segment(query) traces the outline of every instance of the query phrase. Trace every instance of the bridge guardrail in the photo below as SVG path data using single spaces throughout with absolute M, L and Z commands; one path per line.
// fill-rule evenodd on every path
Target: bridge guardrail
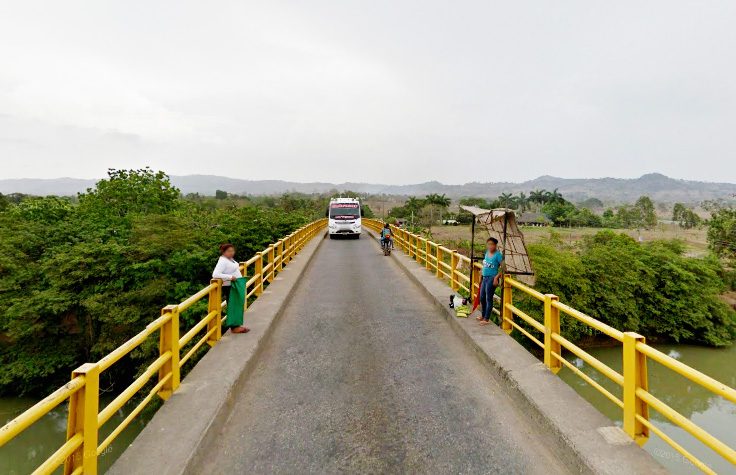
M 8 423 L 0 429 L 0 448 L 64 401 L 69 400 L 66 442 L 35 470 L 33 474 L 50 474 L 64 463 L 64 475 L 97 474 L 97 458 L 149 403 L 155 395 L 167 400 L 180 385 L 180 370 L 205 343 L 212 347 L 220 340 L 223 321 L 222 308 L 227 304 L 221 300 L 221 279 L 212 279 L 210 284 L 178 304 L 164 307 L 159 318 L 150 323 L 139 333 L 95 363 L 86 363 L 74 370 L 70 381 Z M 250 268 L 254 270 L 246 285 L 246 307 L 249 298 L 261 296 L 264 288 L 302 248 L 326 226 L 327 219 L 320 219 L 299 229 L 240 264 L 241 273 L 247 277 Z M 136 379 L 103 409 L 99 410 L 99 375 L 142 344 L 148 337 L 159 332 L 159 357 Z M 98 443 L 99 429 L 157 374 L 158 381 L 132 411 L 102 442 Z M 180 315 L 205 297 L 208 301 L 207 315 L 181 337 L 179 329 Z M 206 330 L 181 358 L 181 352 L 204 330 Z
M 650 359 L 722 398 L 736 404 L 736 390 L 673 358 L 646 344 L 645 337 L 632 332 L 623 332 L 560 302 L 556 295 L 543 294 L 505 274 L 503 281 L 503 299 L 501 307 L 501 326 L 508 334 L 516 329 L 544 351 L 544 364 L 556 375 L 564 365 L 623 410 L 623 430 L 640 445 L 646 443 L 651 430 L 703 472 L 713 474 L 713 470 L 655 425 L 649 418 L 649 408 L 653 409 L 731 463 L 736 465 L 736 451 L 652 394 L 648 388 L 647 367 Z M 473 301 L 480 287 L 481 265 L 476 261 L 471 284 L 469 273 L 471 259 L 418 235 L 392 225 L 391 230 L 397 246 L 409 256 L 447 282 L 453 290 L 464 289 Z M 622 344 L 623 372 L 619 373 L 561 335 L 560 313 L 565 314 Z M 563 357 L 563 349 L 573 354 L 622 388 L 622 397 L 616 396 Z M 543 304 L 543 321 L 539 321 L 512 304 L 514 289 Z M 382 221 L 365 219 L 363 223 L 370 229 L 379 232 L 383 226 Z M 515 315 L 530 326 L 530 331 L 514 320 Z M 536 331 L 541 334 L 541 340 L 529 332 Z

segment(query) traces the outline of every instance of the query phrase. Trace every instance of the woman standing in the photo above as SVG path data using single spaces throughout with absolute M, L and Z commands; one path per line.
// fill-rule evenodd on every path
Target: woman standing
M 212 274 L 213 278 L 222 280 L 222 296 L 224 300 L 228 301 L 230 294 L 232 282 L 242 277 L 238 262 L 234 259 L 235 253 L 235 249 L 233 245 L 229 243 L 225 243 L 220 246 L 220 251 L 221 255 Z M 232 333 L 246 333 L 250 330 L 246 327 L 241 325 L 237 326 L 229 327 Z

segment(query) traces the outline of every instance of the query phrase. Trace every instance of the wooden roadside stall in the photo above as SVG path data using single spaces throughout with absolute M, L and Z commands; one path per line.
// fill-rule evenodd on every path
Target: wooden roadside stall
M 485 227 L 489 237 L 497 238 L 504 261 L 504 273 L 516 276 L 518 280 L 530 285 L 534 285 L 534 273 L 525 243 L 523 234 L 517 223 L 515 212 L 507 208 L 487 209 L 471 206 L 461 206 L 462 209 L 472 214 L 473 218 L 471 229 L 471 246 L 470 257 L 471 261 L 470 276 L 471 288 L 474 281 L 475 263 L 484 259 L 484 253 L 476 257 L 474 248 L 477 226 Z M 501 286 L 501 301 L 503 301 L 504 286 Z

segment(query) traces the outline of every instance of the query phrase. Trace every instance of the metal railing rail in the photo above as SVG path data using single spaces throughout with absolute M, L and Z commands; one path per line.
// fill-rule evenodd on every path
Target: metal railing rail
M 712 469 L 655 425 L 649 417 L 650 407 L 731 463 L 736 465 L 736 451 L 663 402 L 649 391 L 647 373 L 648 360 L 652 360 L 720 397 L 736 405 L 736 390 L 673 358 L 646 344 L 645 337 L 632 332 L 622 332 L 559 301 L 557 295 L 543 294 L 505 274 L 503 281 L 503 301 L 501 307 L 501 327 L 508 333 L 518 330 L 543 350 L 545 365 L 556 375 L 564 365 L 623 410 L 623 430 L 640 445 L 646 444 L 651 430 L 705 473 L 715 473 Z M 391 227 L 396 246 L 447 283 L 454 290 L 462 289 L 474 299 L 480 287 L 480 263 L 474 263 L 478 272 L 474 271 L 472 284 L 469 276 L 470 258 L 398 227 Z M 561 314 L 567 315 L 620 343 L 622 347 L 623 371 L 619 373 L 561 335 Z M 579 358 L 622 389 L 620 397 L 615 395 L 563 357 L 563 348 Z M 542 304 L 544 320 L 539 321 L 513 304 L 513 294 L 516 289 Z M 378 233 L 383 226 L 381 221 L 364 219 L 363 224 Z M 525 328 L 513 318 L 518 317 L 532 329 Z M 532 330 L 541 333 L 540 339 L 533 335 Z
M 140 413 L 156 395 L 166 400 L 179 388 L 181 369 L 205 343 L 212 347 L 220 340 L 222 324 L 226 318 L 221 314 L 226 303 L 221 300 L 221 279 L 211 279 L 210 284 L 178 304 L 164 306 L 160 316 L 136 335 L 95 363 L 86 363 L 74 370 L 70 381 L 8 423 L 0 429 L 0 446 L 4 445 L 63 402 L 69 401 L 66 442 L 35 470 L 33 474 L 50 474 L 63 465 L 64 475 L 97 474 L 97 458 Z M 243 276 L 252 275 L 246 283 L 246 310 L 249 298 L 261 296 L 264 289 L 304 246 L 326 226 L 327 219 L 321 219 L 302 227 L 239 265 Z M 159 356 L 125 389 L 100 411 L 99 406 L 99 374 L 140 346 L 153 333 L 159 333 Z M 98 441 L 99 429 L 146 385 L 157 377 L 157 381 L 127 416 L 102 442 Z M 179 328 L 180 318 L 182 313 L 204 299 L 208 302 L 207 314 L 181 337 Z M 192 342 L 191 346 L 182 358 L 181 351 Z

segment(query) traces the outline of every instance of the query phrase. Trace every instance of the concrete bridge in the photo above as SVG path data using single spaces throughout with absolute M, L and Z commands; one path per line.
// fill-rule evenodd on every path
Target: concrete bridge
M 477 328 L 473 321 L 456 322 L 446 306 L 449 290 L 406 256 L 383 257 L 376 242 L 364 234 L 362 240 L 314 240 L 249 309 L 247 322 L 254 330 L 246 335 L 227 335 L 206 355 L 111 470 L 113 474 L 150 473 L 392 473 L 656 473 L 663 470 L 644 451 L 498 328 Z
M 656 363 L 731 403 L 736 403 L 735 390 L 647 345 L 643 336 L 614 328 L 505 275 L 499 315 L 501 326 L 479 326 L 475 320 L 458 318 L 447 306 L 449 293 L 463 290 L 473 295 L 479 291 L 479 272 L 469 273 L 472 264 L 467 257 L 405 230 L 392 228 L 398 251 L 384 257 L 374 236 L 382 223 L 365 219 L 362 240 L 324 240 L 325 219 L 304 226 L 241 264 L 246 280 L 248 334 L 221 334 L 223 317 L 221 282 L 216 280 L 182 302 L 162 308 L 161 316 L 101 360 L 78 367 L 66 384 L 0 429 L 0 446 L 13 439 L 55 407 L 68 401 L 67 439 L 34 473 L 55 473 L 62 465 L 65 474 L 98 473 L 98 460 L 122 432 L 158 394 L 166 402 L 108 472 L 113 474 L 288 473 L 662 473 L 666 472 L 642 447 L 652 431 L 706 474 L 715 472 L 654 424 L 648 413 L 651 408 L 736 467 L 736 451 L 650 393 L 646 367 Z M 125 389 L 101 409 L 99 375 L 152 337 L 159 337 L 159 356 Z M 619 373 L 562 336 L 560 315 L 564 314 L 621 344 L 623 368 Z M 617 427 L 556 376 L 564 365 L 621 409 L 623 424 Z M 614 394 L 567 360 L 563 352 L 571 352 L 621 389 Z M 136 407 L 100 441 L 101 428 L 138 394 Z M 207 314 L 190 328 L 179 329 L 181 314 L 205 309 Z M 510 336 L 515 331 L 539 347 L 544 358 L 540 361 Z M 527 314 L 514 299 L 513 294 L 522 294 L 540 309 Z M 194 366 L 197 356 L 210 348 Z

